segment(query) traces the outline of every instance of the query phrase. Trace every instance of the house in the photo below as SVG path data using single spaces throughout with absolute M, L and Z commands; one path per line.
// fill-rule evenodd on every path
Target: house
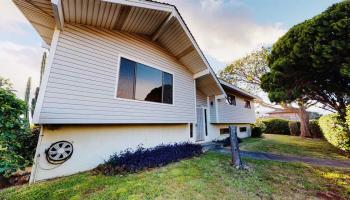
M 266 118 L 279 118 L 287 120 L 296 121 L 300 121 L 300 118 L 298 114 L 295 110 L 287 109 L 277 109 L 277 107 L 274 111 L 266 113 L 265 119 Z M 308 112 L 309 116 L 310 121 L 311 120 L 320 118 L 321 115 L 319 113 L 315 112 Z
M 33 122 L 42 126 L 30 181 L 33 182 L 71 174 L 92 169 L 105 160 L 112 154 L 130 148 L 134 149 L 141 144 L 145 147 L 152 147 L 163 143 L 188 142 L 204 143 L 227 136 L 228 125 L 237 124 L 238 135 L 242 137 L 250 136 L 250 124 L 255 122 L 255 116 L 253 100 L 255 96 L 244 91 L 217 78 L 175 6 L 151 1 L 128 0 L 12 0 L 50 48 L 49 59 L 46 67 L 35 110 Z
M 269 118 L 279 118 L 287 120 L 296 121 L 300 121 L 300 119 L 298 115 L 298 113 L 293 110 L 281 109 L 275 109 L 274 111 L 266 113 L 266 117 Z

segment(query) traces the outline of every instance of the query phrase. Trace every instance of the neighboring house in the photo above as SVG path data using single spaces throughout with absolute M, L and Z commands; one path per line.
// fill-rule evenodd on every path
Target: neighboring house
M 279 110 L 277 110 L 270 112 L 266 113 L 266 118 L 279 118 L 287 120 L 296 121 L 300 121 L 300 119 L 297 112 L 289 110 L 277 109 Z
M 266 118 L 280 118 L 293 121 L 300 121 L 300 119 L 297 112 L 291 110 L 285 109 L 277 109 L 274 111 L 266 113 L 265 119 Z M 319 113 L 315 112 L 308 112 L 310 121 L 311 120 L 314 119 L 318 119 L 321 115 Z
M 234 124 L 238 126 L 238 135 L 242 137 L 250 136 L 250 124 L 255 122 L 255 116 L 253 100 L 256 97 L 217 78 L 177 10 L 173 5 L 149 1 L 127 0 L 29 0 L 13 0 L 18 7 L 50 48 L 50 53 L 39 94 L 33 119 L 34 123 L 42 126 L 32 171 L 31 182 L 67 175 L 92 169 L 105 160 L 112 154 L 129 148 L 134 149 L 141 144 L 145 147 L 152 147 L 163 143 L 188 142 L 201 143 L 219 139 L 227 133 L 228 125 Z

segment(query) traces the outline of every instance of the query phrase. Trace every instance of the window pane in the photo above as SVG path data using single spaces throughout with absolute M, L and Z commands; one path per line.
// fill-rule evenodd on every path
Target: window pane
M 236 103 L 235 96 L 230 94 L 227 94 L 227 100 L 230 105 L 236 105 Z
M 221 128 L 220 130 L 220 134 L 229 134 L 229 128 Z
M 241 127 L 239 128 L 240 132 L 246 132 L 247 131 L 247 127 Z
M 147 66 L 142 64 L 137 63 L 136 76 L 136 86 L 135 99 L 156 102 L 161 102 L 162 98 L 162 73 L 161 71 Z
M 130 99 L 134 99 L 134 92 L 135 72 L 135 62 L 132 61 L 124 58 L 121 58 L 121 60 L 119 76 L 118 84 L 117 97 L 125 98 Z
M 173 76 L 171 74 L 164 72 L 163 73 L 163 86 L 164 84 L 163 91 L 163 103 L 165 103 L 172 104 L 173 102 Z
M 251 108 L 250 101 L 246 100 L 245 101 L 245 108 Z

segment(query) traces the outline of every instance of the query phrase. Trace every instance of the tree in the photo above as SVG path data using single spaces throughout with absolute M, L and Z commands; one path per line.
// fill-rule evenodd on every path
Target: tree
M 31 146 L 28 146 L 28 141 L 31 141 L 33 136 L 30 132 L 29 125 L 28 121 L 24 117 L 27 107 L 26 103 L 22 100 L 18 99 L 9 85 L 11 85 L 8 80 L 8 83 L 0 85 L 0 176 L 7 176 L 21 168 L 23 168 L 30 164 L 32 159 L 33 154 L 33 150 Z M 0 80 L 4 80 L 2 77 Z
M 235 61 L 224 68 L 219 74 L 220 78 L 230 83 L 244 88 L 253 93 L 257 93 L 261 92 L 260 82 L 261 83 L 260 79 L 263 74 L 267 73 L 269 69 L 268 67 L 267 58 L 271 49 L 263 47 L 261 49 L 254 51 L 246 56 L 242 58 Z
M 270 54 L 271 49 L 263 47 L 261 49 L 254 51 L 246 56 L 233 62 L 233 63 L 225 67 L 225 69 L 219 73 L 219 77 L 230 83 L 235 85 L 239 85 L 250 92 L 255 93 L 262 93 L 261 84 L 261 77 L 269 71 L 268 62 L 268 58 Z M 309 122 L 308 114 L 306 110 L 311 105 L 298 101 L 297 103 L 298 107 L 292 106 L 290 103 L 292 102 L 279 102 L 283 109 L 298 113 L 298 115 L 301 121 L 300 131 L 301 133 L 301 137 L 311 137 L 308 124 Z M 275 107 L 259 99 L 260 104 L 271 108 Z
M 345 122 L 346 110 L 346 105 L 350 103 L 350 20 L 350 1 L 345 1 L 340 3 L 335 4 L 322 13 L 293 27 L 273 45 L 271 53 L 267 60 L 271 71 L 261 77 L 262 87 L 268 94 L 271 101 L 276 102 L 298 102 L 305 104 L 318 102 L 322 104 L 325 109 L 334 110 L 338 112 L 341 120 Z
M 25 93 L 25 102 L 27 105 L 27 110 L 25 114 L 25 117 L 28 121 L 29 119 L 29 102 L 31 87 L 31 77 L 29 77 L 27 81 L 27 83 Z
M 35 108 L 35 107 L 39 93 L 40 87 L 42 80 L 45 69 L 46 60 L 47 56 L 45 51 L 43 54 L 43 55 L 41 63 L 40 78 L 39 87 L 36 87 L 35 91 L 34 96 L 32 99 L 31 104 L 31 115 L 33 116 Z
M 8 79 L 1 77 L 0 78 L 0 88 L 2 88 L 6 90 L 13 91 L 13 86 L 9 79 Z

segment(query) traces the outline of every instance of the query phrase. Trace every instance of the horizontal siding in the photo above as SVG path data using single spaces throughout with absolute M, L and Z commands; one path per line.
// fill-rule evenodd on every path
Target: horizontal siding
M 90 123 L 94 124 L 115 123 L 187 123 L 195 121 L 195 99 L 194 84 L 191 72 L 181 64 L 165 50 L 141 37 L 129 34 L 98 29 L 90 27 L 78 25 L 67 25 L 64 31 L 60 33 L 59 39 L 50 72 L 39 120 L 40 124 L 59 124 Z M 130 57 L 154 67 L 169 71 L 174 74 L 174 105 L 118 99 L 115 98 L 116 78 L 119 72 L 118 59 L 119 55 Z
M 210 121 L 211 123 L 215 123 L 217 121 L 216 116 L 216 109 L 215 98 L 214 96 L 210 96 L 209 98 L 210 112 Z M 210 103 L 213 102 L 213 104 Z
M 197 107 L 204 106 L 206 107 L 207 105 L 207 99 L 206 95 L 201 92 L 201 91 L 197 89 L 196 92 L 196 103 Z
M 218 119 L 217 123 L 255 123 L 256 118 L 255 117 L 255 113 L 254 104 L 255 103 L 251 102 L 251 108 L 249 109 L 244 107 L 245 105 L 244 99 L 240 98 L 236 96 L 236 105 L 231 105 L 226 102 L 226 99 L 220 99 L 217 101 L 218 111 Z

